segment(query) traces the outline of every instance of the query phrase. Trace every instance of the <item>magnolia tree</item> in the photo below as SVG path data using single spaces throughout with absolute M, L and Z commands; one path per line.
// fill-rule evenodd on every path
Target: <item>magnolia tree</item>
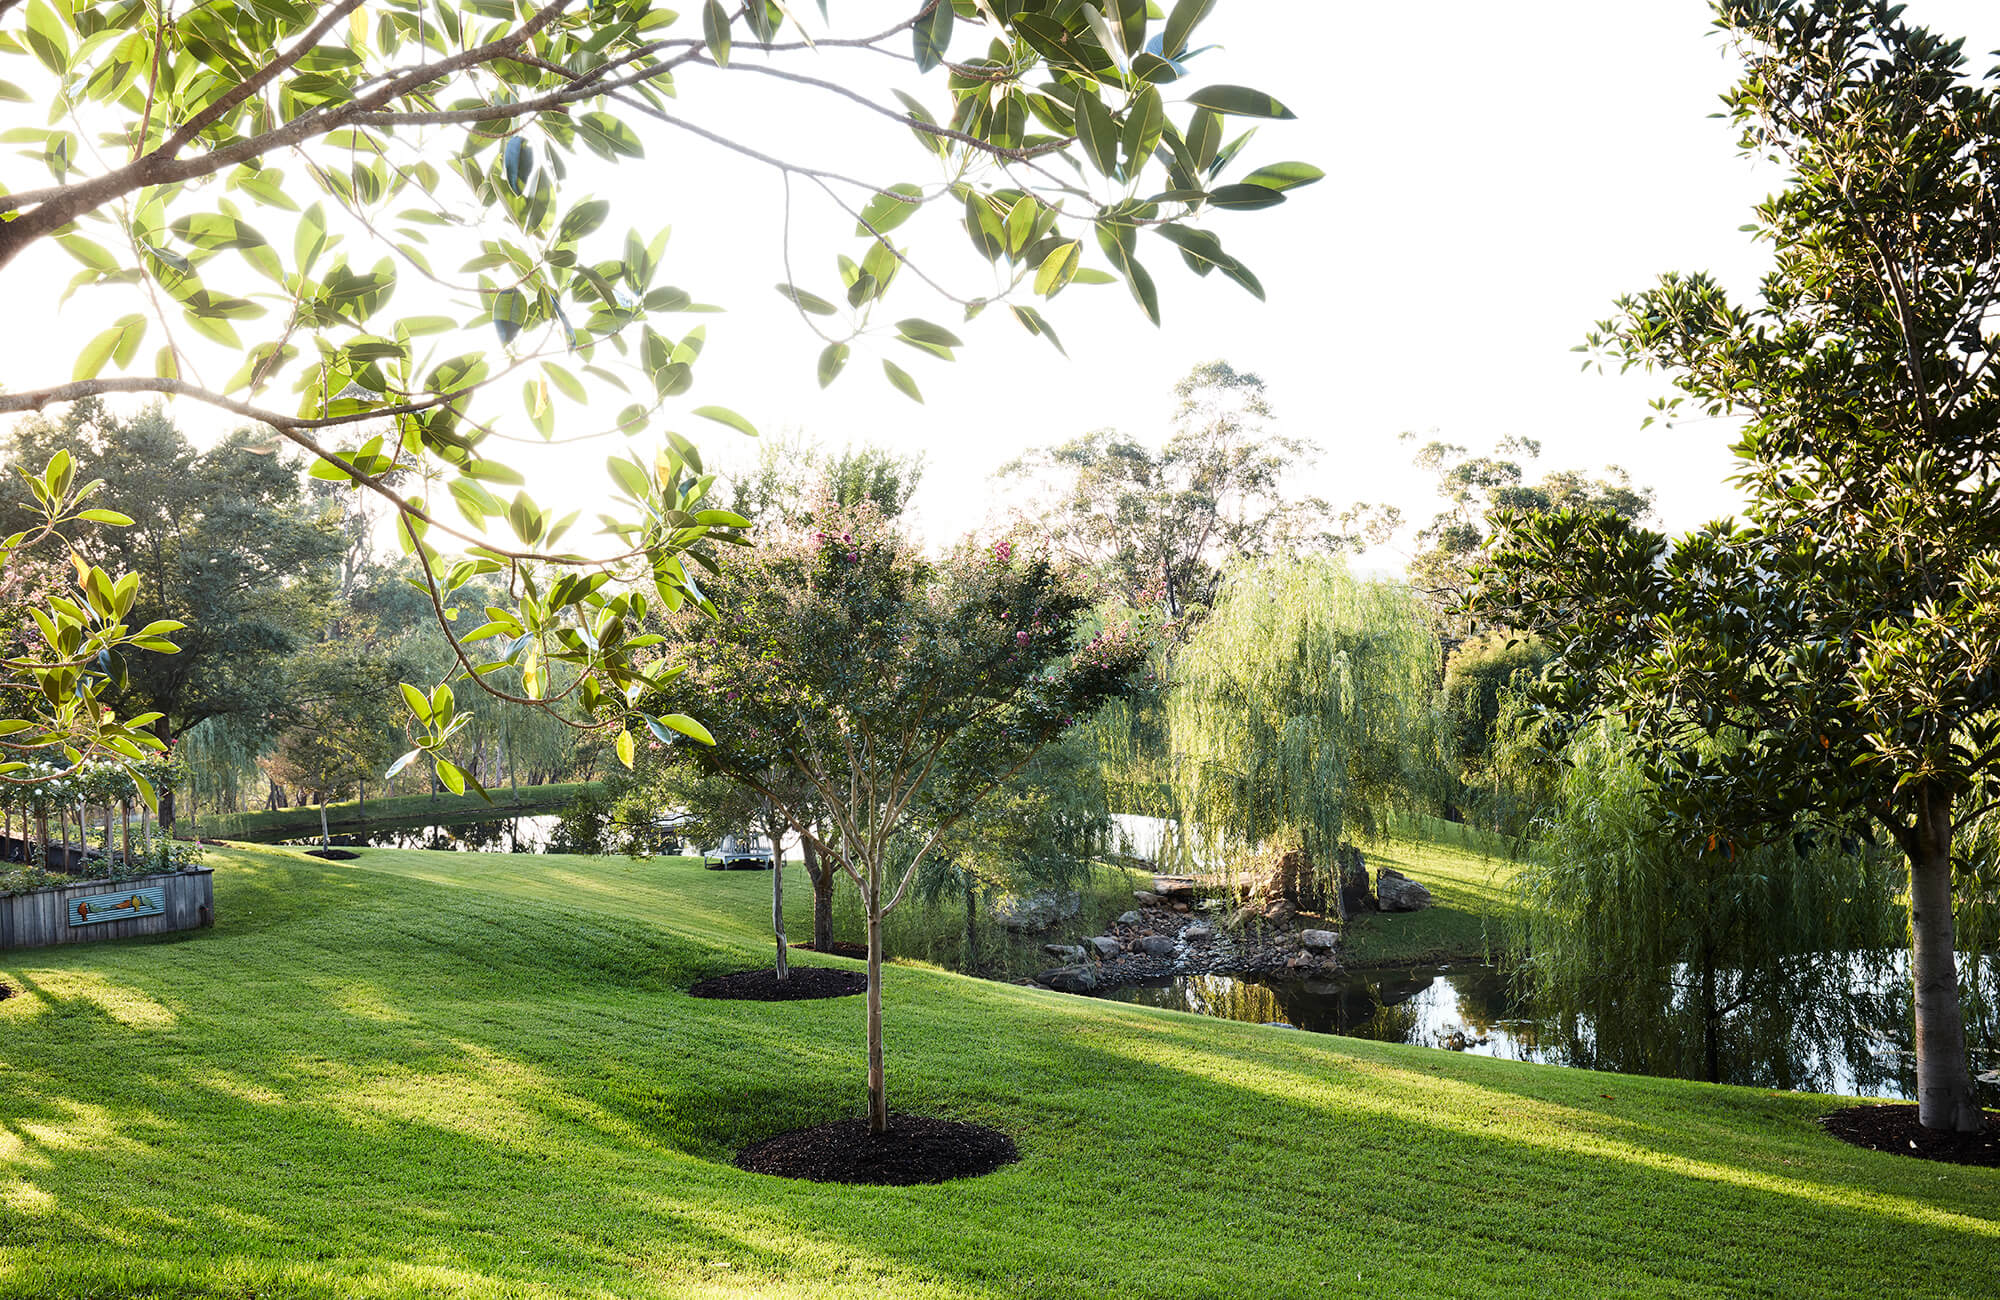
M 1627 722 L 1665 830 L 1688 856 L 1738 854 L 1810 820 L 1880 827 L 1908 860 L 1919 1118 L 1925 1127 L 1976 1132 L 1982 1122 L 1967 1062 L 1956 957 L 1953 879 L 1978 880 L 1967 837 L 2000 798 L 2000 372 L 2000 341 L 1991 332 L 2000 303 L 2000 91 L 1966 76 L 1960 45 L 1903 23 L 1901 6 L 1867 0 L 1744 0 L 1715 6 L 1748 62 L 1747 76 L 1726 98 L 1746 152 L 1785 168 L 1789 183 L 1757 209 L 1755 230 L 1777 254 L 1758 301 L 1742 307 L 1708 276 L 1672 276 L 1622 303 L 1588 342 L 1618 364 L 1662 367 L 1681 391 L 1661 406 L 1749 417 L 1736 451 L 1748 512 L 1672 540 L 1615 516 L 1570 510 L 1511 518 L 1484 585 L 1484 610 L 1499 623 L 1538 632 L 1555 655 L 1545 699 L 1558 717 L 1613 711 Z
M 927 560 L 865 503 L 852 510 L 823 506 L 810 530 L 725 561 L 716 588 L 731 610 L 726 624 L 689 623 L 669 653 L 675 690 L 715 725 L 715 744 L 690 750 L 691 760 L 752 790 L 784 812 L 793 829 L 859 889 L 867 922 L 869 1110 L 871 1132 L 887 1128 L 881 1021 L 882 925 L 941 841 L 986 799 L 1015 779 L 1045 747 L 1106 701 L 1131 692 L 1145 659 L 1145 640 L 1126 625 L 1095 632 L 1086 585 L 1039 553 L 1017 553 L 1013 543 L 963 544 L 939 561 Z
M 133 521 L 116 511 L 85 505 L 101 482 L 77 483 L 70 454 L 58 450 L 38 474 L 16 469 L 33 497 L 34 524 L 0 541 L 0 607 L 6 614 L 6 644 L 0 648 L 0 684 L 10 689 L 0 722 L 0 797 L 46 811 L 63 797 L 50 791 L 82 781 L 86 766 L 107 761 L 123 768 L 124 779 L 149 808 L 158 802 L 145 760 L 164 753 L 165 744 L 146 729 L 157 713 L 119 719 L 104 701 L 123 683 L 125 656 L 134 652 L 175 653 L 178 647 L 166 637 L 183 625 L 166 619 L 135 628 L 127 623 L 140 589 L 137 575 L 115 576 L 76 557 L 71 540 L 89 525 L 123 527 Z M 47 840 L 45 814 L 40 826 L 45 861 Z
M 258 422 L 315 457 L 315 473 L 386 501 L 455 652 L 450 676 L 585 729 L 639 726 L 628 700 L 647 687 L 639 628 L 656 607 L 709 606 L 689 566 L 744 522 L 712 506 L 701 458 L 676 426 L 696 416 L 751 431 L 744 416 L 692 397 L 706 333 L 669 322 L 704 306 L 670 281 L 666 229 L 612 228 L 612 201 L 580 191 L 580 179 L 638 159 L 712 148 L 768 168 L 788 237 L 770 252 L 780 291 L 817 338 L 819 382 L 834 383 L 859 349 L 949 362 L 963 344 L 953 330 L 903 306 L 917 294 L 968 320 L 989 310 L 1060 347 L 1043 306 L 1072 285 L 1120 281 L 1155 323 L 1161 304 L 1144 252 L 1171 251 L 1199 275 L 1219 272 L 1261 298 L 1261 284 L 1210 227 L 1215 214 L 1270 207 L 1321 173 L 1297 162 L 1231 174 L 1248 138 L 1225 123 L 1292 116 L 1268 93 L 1191 79 L 1192 39 L 1216 0 L 1178 0 L 1168 12 L 1142 0 L 905 0 L 884 28 L 854 32 L 785 0 L 712 0 L 681 13 L 639 0 L 342 0 L 175 7 L 138 0 L 0 0 L 0 99 L 19 103 L 6 134 L 45 175 L 12 165 L 0 194 L 0 273 L 51 257 L 76 263 L 71 292 L 103 323 L 66 374 L 16 376 L 0 411 L 28 411 L 103 393 L 169 394 Z M 709 93 L 723 81 L 754 84 L 856 112 L 913 149 L 914 166 L 864 178 L 799 155 L 784 125 L 755 140 Z M 643 451 L 611 462 L 617 502 L 596 550 L 573 550 L 571 523 L 534 499 L 502 450 L 509 438 L 562 440 L 653 434 Z M 469 783 L 445 752 L 468 716 L 445 680 L 406 690 L 417 748 L 454 791 Z M 811 192 L 855 245 L 825 267 L 792 266 L 793 191 Z M 898 232 L 926 208 L 947 212 L 981 264 L 962 284 Z M 507 593 L 479 628 L 459 630 L 444 615 L 454 590 L 493 574 Z M 613 418 L 564 407 L 622 388 L 633 396 Z M 884 382 L 921 401 L 917 378 L 885 355 Z M 503 662 L 522 670 L 518 689 L 488 677 Z

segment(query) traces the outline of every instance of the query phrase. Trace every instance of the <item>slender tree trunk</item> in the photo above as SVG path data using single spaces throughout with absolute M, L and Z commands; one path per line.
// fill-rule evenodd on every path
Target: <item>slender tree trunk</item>
M 328 827 L 328 823 L 326 807 L 326 792 L 323 787 L 319 792 L 319 810 L 322 827 L 322 848 L 330 848 L 330 833 Z
M 365 791 L 366 784 L 365 779 L 357 780 L 357 814 L 360 819 L 365 822 L 366 818 L 365 800 L 366 796 Z
M 965 915 L 965 972 L 976 975 L 981 967 L 976 928 L 976 894 L 975 881 L 972 873 L 961 868 L 961 874 L 964 893 Z
M 129 871 L 133 861 L 130 821 L 131 804 L 129 800 L 123 800 L 120 806 L 120 824 L 124 862 Z
M 1952 840 L 1951 799 L 1938 795 L 1918 800 L 1920 812 L 1910 851 L 1911 886 L 1912 970 L 1914 989 L 1919 1121 L 1925 1128 L 1976 1133 L 1984 1122 L 1975 1100 L 1965 1044 L 1957 977 L 1950 852 Z
M 104 828 L 103 851 L 107 866 L 111 865 L 113 860 L 113 807 L 108 801 L 104 808 Z
M 775 977 L 781 981 L 789 979 L 788 939 L 783 910 L 784 832 L 775 821 L 766 828 L 773 852 L 772 891 L 772 913 L 776 950 Z
M 808 879 L 813 890 L 812 950 L 824 953 L 832 952 L 832 902 L 835 866 L 829 861 L 822 864 L 813 841 L 807 838 L 802 841 L 802 854 Z
M 151 807 L 142 803 L 141 812 L 142 850 L 147 864 L 151 866 L 152 854 L 151 831 Z
M 882 928 L 881 902 L 876 872 L 870 871 L 871 882 L 867 897 L 867 988 L 866 1001 L 869 1108 L 869 1126 L 871 1134 L 884 1134 L 887 1128 L 886 1090 L 883 1060 L 881 990 Z
M 37 811 L 37 823 L 41 866 L 46 870 L 52 869 L 49 856 L 50 848 L 48 822 L 46 811 Z
M 1718 1010 L 1713 937 L 1704 936 L 1702 951 L 1701 990 L 1706 1080 L 1713 1083 L 1720 1083 Z

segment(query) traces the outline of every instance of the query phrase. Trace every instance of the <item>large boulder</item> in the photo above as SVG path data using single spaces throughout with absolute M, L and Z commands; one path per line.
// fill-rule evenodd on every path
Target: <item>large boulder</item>
M 1143 918 L 1140 912 L 1136 910 L 1127 910 L 1116 919 L 1116 924 L 1121 925 L 1135 926 L 1141 923 Z
M 1181 936 L 1182 940 L 1188 943 L 1202 943 L 1213 939 L 1215 935 L 1215 928 L 1210 925 L 1194 925 L 1183 931 Z
M 1343 916 L 1376 910 L 1377 900 L 1371 888 L 1369 874 L 1364 857 L 1358 848 L 1348 843 L 1343 843 L 1335 854 L 1339 873 L 1340 891 Z
M 1101 959 L 1109 960 L 1124 953 L 1124 945 L 1119 939 L 1107 936 L 1097 936 L 1085 940 L 1085 945 Z
M 1318 929 L 1306 929 L 1299 932 L 1299 941 L 1304 948 L 1317 952 L 1329 952 L 1338 947 L 1340 937 L 1337 931 Z
M 1192 877 L 1180 876 L 1155 876 L 1153 893 L 1162 901 L 1171 904 L 1192 904 L 1195 894 L 1195 882 Z
M 1426 887 L 1394 870 L 1384 867 L 1378 873 L 1376 892 L 1380 908 L 1385 912 L 1410 912 L 1433 905 L 1434 900 Z
M 1138 951 L 1154 956 L 1171 956 L 1176 950 L 1176 940 L 1162 936 L 1148 935 L 1137 940 L 1135 946 Z
M 1283 900 L 1292 904 L 1297 910 L 1318 914 L 1326 913 L 1328 901 L 1324 885 L 1312 859 L 1302 848 L 1295 846 L 1271 850 L 1238 864 L 1236 869 L 1239 894 L 1250 900 Z
M 1090 993 L 1098 987 L 1096 973 L 1088 965 L 1074 965 L 1044 971 L 1035 976 L 1035 981 L 1054 990 L 1069 993 Z
M 1011 931 L 1033 931 L 1044 930 L 1077 914 L 1081 908 L 1081 894 L 1072 891 L 1064 893 L 1047 892 L 1024 896 L 1010 895 L 996 899 L 993 905 L 994 918 Z
M 1058 944 L 1051 943 L 1043 946 L 1045 952 L 1066 962 L 1077 963 L 1086 960 L 1089 954 L 1084 947 L 1076 945 Z

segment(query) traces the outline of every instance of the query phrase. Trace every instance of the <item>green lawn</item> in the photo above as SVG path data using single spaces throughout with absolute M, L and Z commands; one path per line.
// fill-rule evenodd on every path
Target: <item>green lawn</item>
M 1378 842 L 1362 844 L 1372 874 L 1387 865 L 1429 888 L 1436 905 L 1413 913 L 1364 914 L 1350 920 L 1342 947 L 1342 962 L 1353 967 L 1386 966 L 1487 959 L 1505 946 L 1508 919 L 1516 906 L 1509 887 L 1518 867 L 1501 838 L 1439 823 L 1429 828 L 1439 839 L 1414 839 L 1411 828 Z
M 1479 1295 L 1991 1296 L 2000 1249 L 2000 1175 L 1849 1149 L 1815 1129 L 1824 1098 L 1568 1071 L 1088 1001 L 906 965 L 888 971 L 887 1040 L 893 1104 L 996 1124 L 1017 1137 L 1024 1160 L 986 1179 L 924 1188 L 854 1189 L 784 1182 L 734 1170 L 730 1152 L 768 1133 L 861 1111 L 861 1002 L 716 1004 L 684 995 L 692 979 L 764 961 L 765 875 L 706 873 L 688 862 L 375 851 L 344 865 L 271 849 L 216 852 L 219 927 L 161 941 L 0 955 L 0 977 L 23 993 L 0 1004 L 0 1296 L 859 1297 Z

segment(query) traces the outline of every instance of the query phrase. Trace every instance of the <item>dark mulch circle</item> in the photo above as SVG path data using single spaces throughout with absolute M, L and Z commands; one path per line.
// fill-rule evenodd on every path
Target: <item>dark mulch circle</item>
M 838 941 L 831 944 L 825 951 L 827 955 L 863 961 L 867 959 L 868 953 L 866 945 L 842 941 Z M 793 949 L 809 951 L 820 951 L 813 948 L 810 942 L 797 942 L 790 945 Z
M 0 982 L 0 1000 L 5 1000 L 15 995 L 15 990 L 3 982 Z
M 902 1186 L 935 1183 L 988 1174 L 1020 1158 L 1014 1142 L 1006 1134 L 981 1125 L 931 1117 L 893 1114 L 885 1135 L 870 1135 L 866 1119 L 851 1119 L 787 1132 L 755 1144 L 738 1154 L 736 1164 L 747 1171 L 826 1183 Z
M 773 1001 L 812 1000 L 856 995 L 866 992 L 867 980 L 865 973 L 821 967 L 795 965 L 790 968 L 789 977 L 780 982 L 774 969 L 744 971 L 701 980 L 688 991 L 695 997 L 734 1000 Z
M 1964 1135 L 1923 1128 L 1918 1121 L 1919 1108 L 1913 1104 L 1891 1105 L 1861 1105 L 1835 1111 L 1821 1117 L 1822 1126 L 1835 1137 L 1863 1148 L 1924 1159 L 1983 1167 L 2000 1167 L 2000 1113 L 1987 1112 L 1984 1131 Z
M 342 848 L 316 848 L 306 850 L 306 855 L 327 860 L 339 861 L 354 860 L 363 856 L 353 850 Z

